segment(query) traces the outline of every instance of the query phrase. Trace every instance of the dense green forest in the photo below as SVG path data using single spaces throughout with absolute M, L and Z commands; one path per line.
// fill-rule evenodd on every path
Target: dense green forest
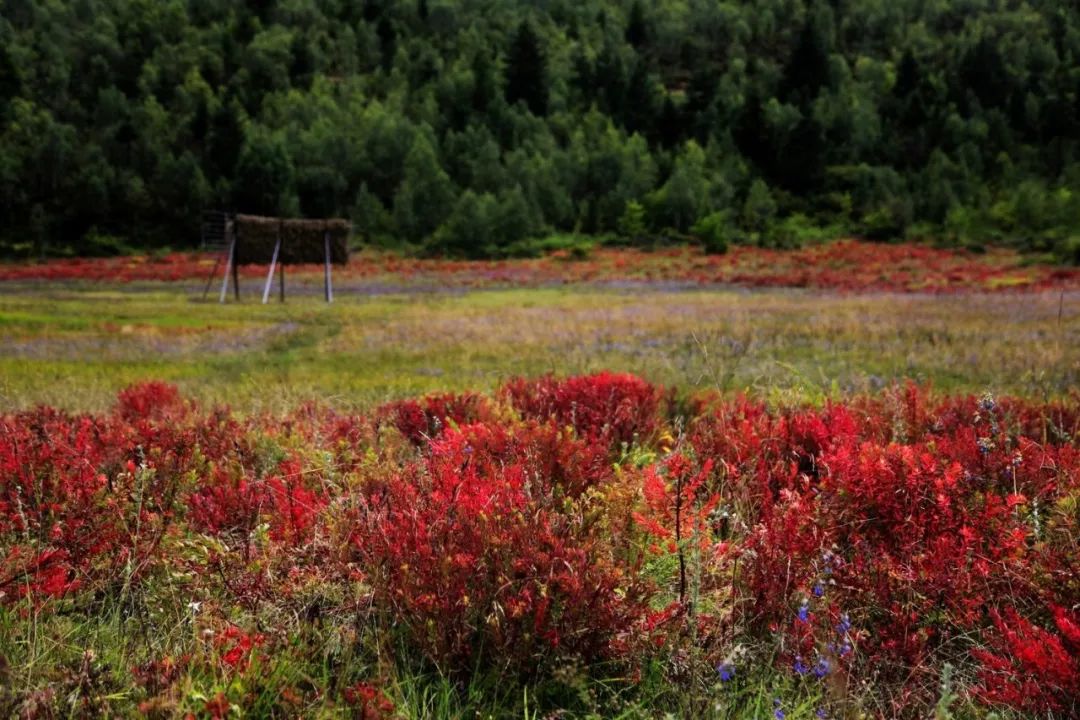
M 247 0 L 0 0 L 0 247 L 8 256 L 197 244 L 200 210 L 215 208 L 294 216 L 351 216 L 361 242 L 431 254 L 485 256 L 532 252 L 565 236 L 599 236 L 632 244 L 696 238 L 715 251 L 733 242 L 785 246 L 846 232 L 876 239 L 916 237 L 963 244 L 1001 243 L 1075 260 L 1080 256 L 1080 8 L 1062 0 L 656 0 Z

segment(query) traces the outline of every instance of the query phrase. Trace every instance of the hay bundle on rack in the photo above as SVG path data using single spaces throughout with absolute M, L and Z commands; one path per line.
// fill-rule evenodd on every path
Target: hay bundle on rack
M 325 258 L 324 237 L 328 231 L 330 242 L 330 259 L 333 264 L 344 265 L 348 260 L 348 241 L 351 230 L 351 222 L 343 219 L 289 219 L 237 214 L 234 219 L 234 229 L 236 240 L 236 264 L 267 264 L 271 262 L 275 245 L 280 234 L 282 243 L 278 259 L 283 264 L 323 263 Z

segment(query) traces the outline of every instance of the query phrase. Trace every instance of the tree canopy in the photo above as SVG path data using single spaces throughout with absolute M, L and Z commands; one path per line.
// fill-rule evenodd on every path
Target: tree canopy
M 5 0 L 0 11 L 0 250 L 9 255 L 194 245 L 203 207 L 292 216 L 351 216 L 362 242 L 432 253 L 482 257 L 517 252 L 530 237 L 567 232 L 607 234 L 631 243 L 684 238 L 705 226 L 718 242 L 798 243 L 800 226 L 883 239 L 913 235 L 951 242 L 994 242 L 1080 258 L 1080 9 L 1056 0 L 784 0 L 726 1 L 556 0 L 542 4 L 485 0 Z

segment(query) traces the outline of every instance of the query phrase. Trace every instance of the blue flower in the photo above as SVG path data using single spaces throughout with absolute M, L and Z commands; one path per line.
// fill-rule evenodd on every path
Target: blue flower
M 843 635 L 847 633 L 851 628 L 851 623 L 848 614 L 845 613 L 840 616 L 840 621 L 836 628 L 838 634 Z
M 809 604 L 808 601 L 804 599 L 799 608 L 797 613 L 799 621 L 806 622 L 808 621 Z
M 815 676 L 820 679 L 827 675 L 830 669 L 830 662 L 825 658 L 819 658 L 813 670 Z
M 717 668 L 721 682 L 727 682 L 733 679 L 735 675 L 735 668 L 731 663 L 725 662 L 720 664 Z
M 774 716 L 775 720 L 784 720 L 786 715 L 781 706 L 781 700 L 778 698 L 774 698 Z
M 796 656 L 794 663 L 794 671 L 800 675 L 806 674 L 810 670 L 803 661 L 801 656 Z
M 823 719 L 827 717 L 826 710 L 823 708 L 818 708 L 815 713 L 815 717 Z
M 850 643 L 845 641 L 841 647 L 840 654 L 842 657 L 847 655 L 852 651 L 852 647 Z
M 822 583 L 818 582 L 813 588 L 813 592 L 814 596 L 819 598 L 823 597 L 825 593 L 825 589 Z

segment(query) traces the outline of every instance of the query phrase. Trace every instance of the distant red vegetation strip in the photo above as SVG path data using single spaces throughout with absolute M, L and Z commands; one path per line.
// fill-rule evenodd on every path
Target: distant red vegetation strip
M 564 252 L 529 260 L 469 261 L 404 258 L 389 254 L 359 253 L 347 267 L 334 270 L 338 279 L 456 287 L 532 286 L 565 283 L 675 283 L 706 286 L 724 284 L 748 287 L 799 287 L 853 291 L 880 291 L 945 293 L 968 291 L 1038 290 L 1080 288 L 1080 269 L 1026 263 L 1022 255 L 997 248 L 982 254 L 910 244 L 880 244 L 848 240 L 788 251 L 738 247 L 721 256 L 710 256 L 690 247 L 647 252 L 621 249 L 598 249 L 585 259 L 570 259 Z M 163 256 L 140 256 L 100 259 L 68 259 L 34 263 L 0 265 L 0 280 L 78 280 L 98 282 L 181 281 L 207 278 L 215 264 L 215 256 L 196 253 L 175 253 Z M 322 266 L 298 266 L 291 271 L 296 276 L 315 278 L 321 274 Z M 240 271 L 245 278 L 265 277 L 265 266 L 244 266 Z
M 161 382 L 132 387 L 103 415 L 70 415 L 46 408 L 0 416 L 0 603 L 34 607 L 37 623 L 56 613 L 93 613 L 102 598 L 152 592 L 162 578 L 183 578 L 183 602 L 206 608 L 201 623 L 218 631 L 191 660 L 223 673 L 243 672 L 252 658 L 270 659 L 294 646 L 288 629 L 243 618 L 250 607 L 315 626 L 326 616 L 395 629 L 410 653 L 443 668 L 475 668 L 482 662 L 526 678 L 553 671 L 571 658 L 621 668 L 630 679 L 656 657 L 698 662 L 713 681 L 735 683 L 761 665 L 823 684 L 830 718 L 852 714 L 843 688 L 875 687 L 880 717 L 927 717 L 947 663 L 959 668 L 971 699 L 1042 716 L 1074 717 L 1080 709 L 1080 512 L 1080 400 L 1049 403 L 974 397 L 936 398 L 913 386 L 819 408 L 772 409 L 761 402 L 705 396 L 684 399 L 631 375 L 604 373 L 584 377 L 511 380 L 495 396 L 447 394 L 392 403 L 366 415 L 344 415 L 312 405 L 283 418 L 235 416 L 226 410 L 202 411 Z M 178 681 L 180 669 L 167 656 L 143 667 L 156 678 L 133 695 L 148 704 Z M 341 703 L 387 703 L 363 678 L 343 678 Z M 191 553 L 199 538 L 213 538 L 213 553 Z M 325 700 L 332 687 L 294 689 Z M 322 599 L 313 616 L 309 594 Z

